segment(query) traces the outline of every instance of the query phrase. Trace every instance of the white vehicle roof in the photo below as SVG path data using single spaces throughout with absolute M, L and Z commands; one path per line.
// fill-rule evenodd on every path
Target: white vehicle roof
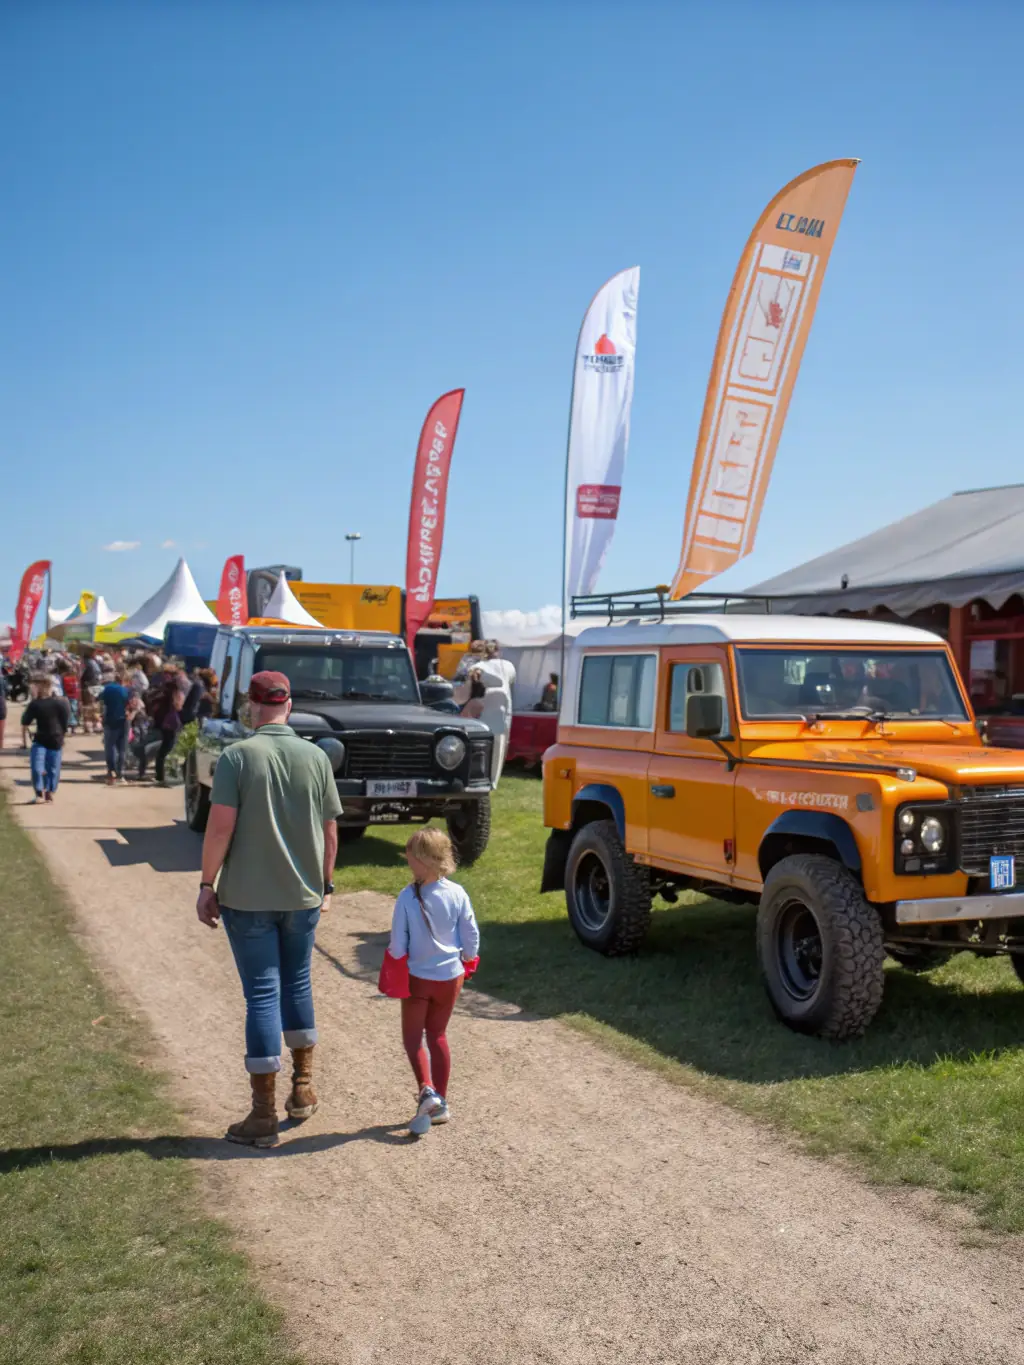
M 640 619 L 586 629 L 576 637 L 576 651 L 601 647 L 625 647 L 697 644 L 766 643 L 882 645 L 943 645 L 945 641 L 933 633 L 902 625 L 856 619 L 791 615 L 726 613 L 674 618 L 655 622 Z

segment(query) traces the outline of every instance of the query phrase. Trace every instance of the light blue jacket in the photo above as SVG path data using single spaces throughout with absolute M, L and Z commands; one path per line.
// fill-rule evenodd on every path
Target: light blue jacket
M 422 908 L 412 883 L 401 892 L 395 903 L 389 951 L 393 957 L 400 958 L 408 955 L 409 975 L 436 981 L 452 980 L 463 974 L 462 961 L 478 957 L 480 940 L 479 930 L 468 894 L 461 886 L 446 879 L 421 886 Z

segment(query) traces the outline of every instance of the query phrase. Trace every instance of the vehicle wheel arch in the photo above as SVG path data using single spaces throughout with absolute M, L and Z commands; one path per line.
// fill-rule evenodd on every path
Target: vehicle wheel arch
M 601 820 L 610 819 L 614 821 L 620 838 L 625 844 L 625 805 L 621 793 L 612 784 L 592 783 L 582 787 L 573 797 L 571 829 L 573 833 L 587 824 Z
M 830 858 L 844 866 L 860 881 L 862 872 L 862 863 L 854 832 L 847 822 L 832 812 L 790 810 L 782 813 L 765 831 L 758 850 L 758 861 L 762 879 L 766 878 L 774 866 L 785 858 L 799 853 L 816 854 Z

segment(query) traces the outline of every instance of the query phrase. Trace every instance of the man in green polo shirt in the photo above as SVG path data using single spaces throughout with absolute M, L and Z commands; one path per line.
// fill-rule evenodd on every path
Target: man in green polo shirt
M 342 812 L 329 759 L 321 747 L 300 738 L 287 723 L 291 708 L 290 683 L 284 674 L 267 671 L 253 675 L 248 693 L 254 735 L 226 749 L 216 765 L 202 859 L 202 879 L 197 906 L 199 920 L 213 929 L 223 919 L 242 983 L 246 1004 L 246 1065 L 253 1095 L 251 1114 L 228 1128 L 228 1140 L 263 1148 L 279 1141 L 275 1085 L 281 1062 L 282 1032 L 293 1059 L 292 1089 L 284 1105 L 290 1117 L 303 1120 L 315 1112 L 318 1101 L 312 1085 L 313 1049 L 317 1041 L 310 976 L 315 930 L 321 914 L 329 908 L 337 846 L 336 819 Z

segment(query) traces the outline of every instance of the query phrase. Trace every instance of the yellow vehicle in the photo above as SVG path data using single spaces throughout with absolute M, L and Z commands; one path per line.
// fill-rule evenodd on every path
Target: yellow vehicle
M 659 594 L 576 600 L 574 614 L 607 613 L 610 623 L 582 631 L 568 657 L 557 741 L 544 758 L 544 809 L 548 835 L 542 890 L 565 889 L 569 918 L 582 943 L 609 956 L 637 950 L 647 931 L 655 894 L 673 902 L 681 889 L 705 890 L 721 899 L 759 904 L 756 945 L 768 996 L 778 1017 L 794 1029 L 840 1040 L 862 1034 L 881 1005 L 885 953 L 910 970 L 928 970 L 956 951 L 1007 955 L 1024 981 L 1024 879 L 1018 881 L 1017 857 L 1024 857 L 1024 752 L 984 747 L 950 649 L 943 639 L 913 628 L 859 620 L 819 618 L 694 609 L 674 613 Z

